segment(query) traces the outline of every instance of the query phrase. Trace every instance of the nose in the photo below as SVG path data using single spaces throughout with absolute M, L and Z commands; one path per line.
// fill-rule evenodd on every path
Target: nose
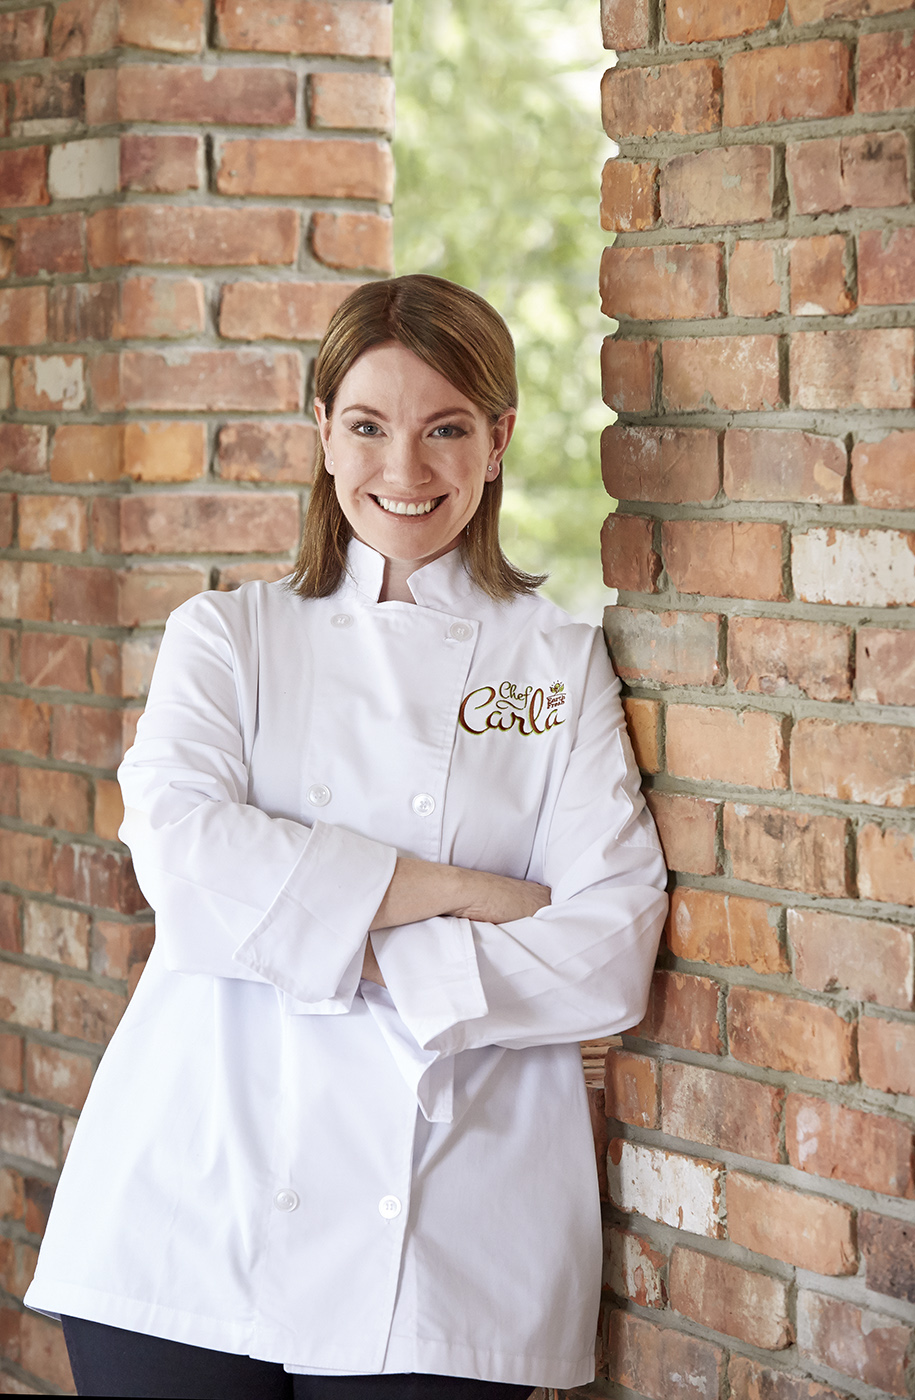
M 432 476 L 432 471 L 425 459 L 421 440 L 406 436 L 398 437 L 394 440 L 385 456 L 384 479 L 387 484 L 406 490 L 413 489 L 428 483 Z

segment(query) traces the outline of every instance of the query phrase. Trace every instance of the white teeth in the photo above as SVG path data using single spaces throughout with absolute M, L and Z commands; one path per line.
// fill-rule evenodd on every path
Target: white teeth
M 436 500 L 432 499 L 419 504 L 396 501 L 379 496 L 375 498 L 384 510 L 401 515 L 420 515 L 429 513 L 436 504 Z

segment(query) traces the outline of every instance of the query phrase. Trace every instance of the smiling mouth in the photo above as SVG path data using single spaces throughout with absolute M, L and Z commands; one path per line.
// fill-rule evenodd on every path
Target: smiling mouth
M 386 512 L 404 516 L 426 516 L 436 509 L 446 497 L 442 496 L 421 502 L 413 502 L 399 501 L 379 496 L 373 495 L 372 499 Z

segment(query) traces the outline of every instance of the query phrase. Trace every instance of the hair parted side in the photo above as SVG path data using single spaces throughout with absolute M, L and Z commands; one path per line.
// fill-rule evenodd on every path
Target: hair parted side
M 362 353 L 391 341 L 400 343 L 443 376 L 495 423 L 504 411 L 517 406 L 518 394 L 513 340 L 503 319 L 482 297 L 456 284 L 427 274 L 414 274 L 360 285 L 336 310 L 321 345 L 315 367 L 315 394 L 330 415 L 342 379 Z M 333 477 L 325 469 L 323 445 L 318 436 L 314 478 L 300 550 L 290 587 L 305 598 L 330 596 L 339 586 L 345 573 L 347 548 L 353 534 L 337 500 Z M 481 501 L 459 544 L 468 571 L 479 588 L 498 601 L 535 590 L 546 577 L 530 575 L 514 567 L 501 551 L 498 530 L 502 485 L 501 476 L 485 485 Z

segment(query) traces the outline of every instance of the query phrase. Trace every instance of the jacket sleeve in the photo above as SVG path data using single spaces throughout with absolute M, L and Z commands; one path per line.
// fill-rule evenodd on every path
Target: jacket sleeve
M 137 738 L 118 771 L 126 809 L 120 835 L 131 851 L 139 885 L 157 916 L 157 936 L 168 968 L 271 983 L 297 1000 L 299 1011 L 346 1012 L 358 987 L 368 928 L 394 872 L 396 850 L 343 828 L 316 822 L 313 826 L 271 815 L 249 804 L 241 716 L 241 666 L 256 666 L 256 647 L 242 662 L 221 612 L 203 596 L 173 614 L 167 626 Z
M 575 740 L 555 803 L 542 819 L 542 834 L 532 876 L 551 887 L 552 903 L 533 916 L 501 925 L 445 917 L 372 934 L 379 965 L 399 1014 L 422 1049 L 446 1054 L 492 1044 L 515 1048 L 596 1038 L 626 1030 L 643 1017 L 666 908 L 667 874 L 654 826 L 643 799 L 619 699 L 619 687 L 598 632 L 591 655 Z

